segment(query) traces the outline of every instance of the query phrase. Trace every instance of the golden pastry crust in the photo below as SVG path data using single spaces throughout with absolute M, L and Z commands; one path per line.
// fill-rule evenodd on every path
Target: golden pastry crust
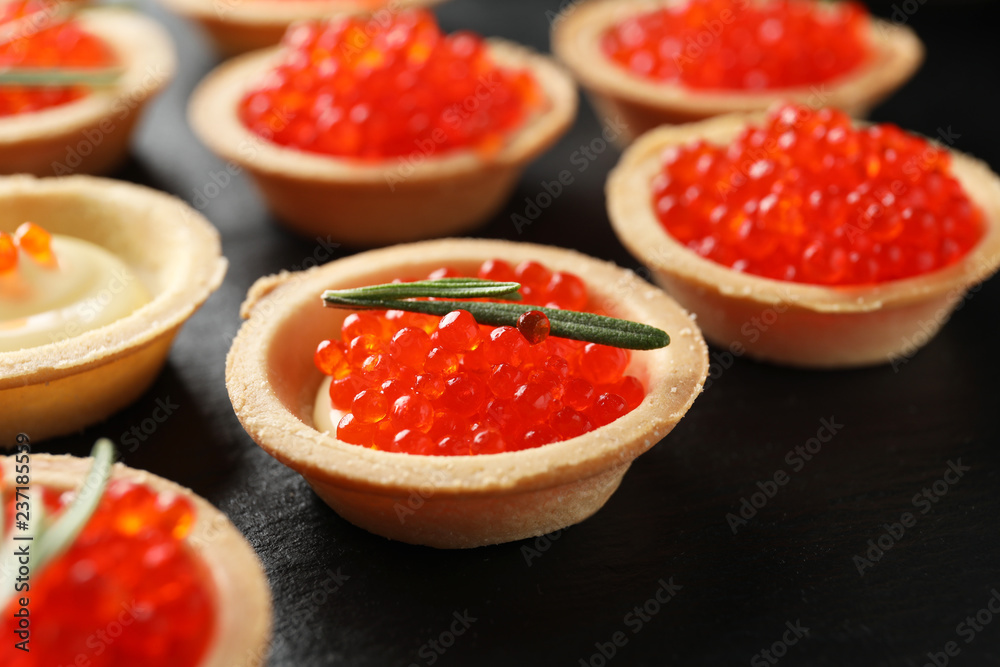
M 492 55 L 500 66 L 530 69 L 548 98 L 548 108 L 534 115 L 511 138 L 506 146 L 488 159 L 470 150 L 427 155 L 415 148 L 413 158 L 391 158 L 373 165 L 281 147 L 252 133 L 237 117 L 237 103 L 281 57 L 280 48 L 251 54 L 226 62 L 207 77 L 194 92 L 189 109 L 190 123 L 202 141 L 220 156 L 249 171 L 276 217 L 293 229 L 308 236 L 327 236 L 352 245 L 371 246 L 464 232 L 484 221 L 505 203 L 525 165 L 551 146 L 572 124 L 577 110 L 577 89 L 568 75 L 549 59 L 513 44 L 495 40 L 489 42 Z
M 47 179 L 17 176 L 0 179 L 0 230 L 11 231 L 28 219 L 54 233 L 74 236 L 105 247 L 125 261 L 153 298 L 149 303 L 115 323 L 42 346 L 0 354 L 0 447 L 12 447 L 17 433 L 25 432 L 35 441 L 70 433 L 100 421 L 135 400 L 153 381 L 166 360 L 172 340 L 181 326 L 221 283 L 226 269 L 218 233 L 205 218 L 176 198 L 151 189 L 112 180 L 81 176 Z
M 227 386 L 237 415 L 252 438 L 275 458 L 298 471 L 330 506 L 353 524 L 392 539 L 442 548 L 462 548 L 505 542 L 546 533 L 579 522 L 597 511 L 619 484 L 631 461 L 661 440 L 677 424 L 700 392 L 708 371 L 707 348 L 696 325 L 671 299 L 630 272 L 570 250 L 500 241 L 444 239 L 371 251 L 307 271 L 262 278 L 251 290 L 242 312 L 247 319 L 227 357 Z M 672 336 L 669 347 L 634 353 L 630 372 L 642 378 L 649 392 L 640 407 L 615 422 L 577 438 L 525 451 L 480 456 L 436 457 L 383 452 L 345 443 L 313 428 L 313 404 L 323 376 L 313 367 L 312 352 L 320 341 L 336 335 L 348 311 L 324 308 L 319 297 L 324 289 L 382 283 L 397 277 L 419 277 L 442 265 L 473 271 L 485 260 L 499 257 L 514 263 L 533 258 L 554 270 L 573 271 L 588 283 L 593 304 L 606 308 L 611 314 L 661 327 Z
M 360 2 L 349 0 L 162 0 L 163 4 L 173 12 L 199 23 L 208 34 L 220 54 L 228 57 L 278 44 L 289 26 L 298 21 L 323 19 L 331 16 L 363 14 L 373 11 L 376 19 L 380 17 L 380 12 L 432 6 L 439 4 L 445 0 L 391 0 L 388 9 L 365 9 Z
M 262 664 L 267 656 L 271 627 L 271 603 L 269 586 L 260 562 L 252 548 L 224 514 L 187 488 L 147 472 L 115 464 L 111 478 L 126 480 L 147 486 L 158 492 L 169 492 L 187 498 L 195 507 L 196 519 L 186 543 L 205 562 L 214 586 L 218 627 L 216 635 L 199 667 L 255 667 Z M 31 483 L 57 490 L 78 489 L 91 465 L 91 459 L 43 454 L 31 454 Z M 14 457 L 1 457 L 0 468 L 4 468 L 3 485 L 8 491 L 12 488 Z
M 590 0 L 574 6 L 553 26 L 552 50 L 570 69 L 590 94 L 599 113 L 607 119 L 621 118 L 628 129 L 622 140 L 627 143 L 649 130 L 661 125 L 686 123 L 728 113 L 762 111 L 779 101 L 795 101 L 816 107 L 829 106 L 840 108 L 857 117 L 864 117 L 870 109 L 910 78 L 922 63 L 924 50 L 919 38 L 908 28 L 872 18 L 870 33 L 874 53 L 870 61 L 856 72 L 835 81 L 813 86 L 752 93 L 705 92 L 653 81 L 620 67 L 605 56 L 600 46 L 600 39 L 609 28 L 626 18 L 675 4 L 681 0 Z
M 774 280 L 737 272 L 702 257 L 675 241 L 663 228 L 652 206 L 652 180 L 661 168 L 661 153 L 666 147 L 686 144 L 698 138 L 721 145 L 729 144 L 748 124 L 761 124 L 764 114 L 733 114 L 683 126 L 663 127 L 646 134 L 627 150 L 607 182 L 608 209 L 614 230 L 625 246 L 654 272 L 656 279 L 677 301 L 696 314 L 707 339 L 721 346 L 738 345 L 752 357 L 802 367 L 829 368 L 880 364 L 912 353 L 915 340 L 925 343 L 934 335 L 970 287 L 990 277 L 1000 265 L 1000 180 L 984 163 L 952 150 L 952 171 L 972 200 L 981 208 L 988 223 L 984 237 L 961 262 L 933 273 L 872 286 L 835 288 Z M 755 341 L 744 332 L 744 327 L 765 314 L 774 321 Z
M 125 69 L 114 85 L 94 90 L 83 98 L 67 104 L 35 112 L 0 118 L 0 174 L 30 173 L 36 175 L 98 174 L 110 171 L 127 157 L 132 131 L 147 102 L 170 82 L 176 67 L 174 48 L 168 35 L 156 22 L 137 13 L 115 9 L 80 11 L 78 20 L 84 30 L 104 40 L 112 49 Z

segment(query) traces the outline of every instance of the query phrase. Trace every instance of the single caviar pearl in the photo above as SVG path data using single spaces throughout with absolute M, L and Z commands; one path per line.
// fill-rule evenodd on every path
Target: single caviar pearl
M 466 310 L 456 310 L 442 317 L 432 338 L 435 345 L 455 353 L 472 351 L 478 347 L 481 341 L 479 326 L 474 317 Z
M 499 282 L 515 282 L 516 278 L 514 270 L 509 263 L 499 259 L 492 259 L 484 262 L 478 270 L 477 275 L 481 279 Z
M 349 341 L 359 336 L 366 335 L 379 339 L 385 335 L 387 328 L 383 319 L 370 312 L 361 312 L 357 313 L 352 313 L 346 317 L 342 324 L 341 331 L 341 340 Z
M 531 448 L 538 447 L 561 440 L 560 435 L 551 427 L 541 425 L 527 431 L 522 438 L 522 448 Z
M 416 376 L 414 383 L 414 390 L 426 398 L 432 400 L 441 396 L 444 390 L 444 380 L 442 375 L 436 374 L 427 373 Z
M 616 394 L 608 393 L 604 393 L 598 397 L 588 413 L 591 420 L 598 426 L 603 426 L 610 423 L 623 415 L 629 410 L 625 399 Z
M 411 429 L 427 433 L 433 422 L 434 412 L 432 404 L 427 399 L 415 394 L 408 394 L 396 399 L 392 407 L 392 420 L 400 429 Z
M 425 369 L 428 373 L 435 374 L 450 374 L 458 371 L 459 359 L 456 354 L 441 347 L 434 347 L 428 354 L 425 364 Z
M 479 377 L 466 373 L 459 373 L 449 378 L 445 383 L 445 387 L 439 403 L 440 409 L 461 417 L 468 417 L 480 411 L 488 396 L 488 389 L 485 383 Z
M 500 363 L 493 368 L 488 384 L 490 390 L 497 398 L 508 400 L 512 398 L 517 388 L 524 383 L 525 376 L 519 369 L 510 364 Z
M 534 310 L 523 313 L 518 319 L 517 329 L 531 345 L 537 345 L 547 339 L 550 331 L 550 323 L 548 317 L 541 311 Z
M 393 375 L 394 367 L 388 355 L 381 354 L 377 354 L 366 357 L 359 370 L 362 381 L 368 386 L 377 386 L 388 380 Z
M 633 376 L 626 376 L 614 385 L 614 393 L 624 398 L 628 407 L 629 412 L 634 409 L 642 402 L 645 397 L 645 388 L 639 379 Z
M 519 264 L 515 269 L 515 279 L 520 282 L 527 293 L 533 296 L 537 296 L 544 295 L 552 274 L 545 266 L 538 262 L 527 260 Z
M 394 439 L 394 443 L 399 451 L 422 455 L 431 455 L 436 454 L 436 446 L 433 440 L 425 433 L 419 430 L 407 429 L 403 429 L 397 433 Z
M 562 437 L 567 439 L 579 436 L 593 429 L 593 426 L 586 416 L 571 407 L 564 407 L 558 411 L 552 416 L 551 423 L 555 431 Z
M 18 250 L 11 235 L 5 232 L 0 232 L 0 273 L 4 273 L 16 269 L 18 262 Z
M 546 417 L 555 401 L 548 387 L 535 384 L 524 384 L 517 388 L 514 395 L 514 403 L 515 407 L 524 419 L 534 422 Z
M 566 310 L 581 310 L 585 307 L 587 299 L 587 290 L 582 280 L 573 274 L 557 272 L 552 275 L 545 291 L 547 299 L 556 307 Z
M 629 356 L 626 350 L 589 342 L 584 348 L 581 360 L 581 369 L 583 378 L 595 385 L 609 384 L 618 380 L 624 372 L 629 362 Z
M 377 336 L 369 334 L 362 334 L 349 340 L 347 355 L 348 362 L 352 368 L 358 369 L 371 356 L 385 353 L 387 351 L 385 341 Z
M 365 388 L 364 384 L 361 379 L 352 375 L 349 375 L 340 379 L 334 379 L 330 385 L 330 394 L 333 407 L 340 410 L 345 410 L 350 408 L 356 395 Z
M 431 340 L 429 335 L 421 329 L 413 327 L 406 327 L 399 330 L 393 337 L 389 348 L 391 357 L 398 363 L 409 367 L 419 372 L 423 367 L 431 347 Z
M 565 385 L 563 401 L 566 405 L 578 411 L 584 411 L 592 405 L 596 395 L 593 385 L 589 382 L 581 378 L 571 378 Z
M 362 423 L 374 423 L 380 421 L 385 418 L 388 412 L 388 401 L 381 391 L 373 389 L 367 389 L 358 393 L 353 400 L 351 407 L 351 412 L 358 421 Z
M 494 430 L 487 428 L 480 428 L 474 433 L 470 447 L 472 453 L 481 454 L 489 454 L 504 452 L 504 444 L 502 436 Z
M 492 364 L 506 363 L 515 366 L 520 366 L 528 349 L 529 344 L 525 338 L 516 328 L 508 326 L 502 326 L 494 329 L 490 335 L 490 340 L 487 351 L 487 361 Z
M 363 422 L 351 413 L 347 413 L 341 419 L 338 424 L 336 434 L 337 439 L 352 444 L 364 445 L 368 443 L 373 439 L 375 428 L 373 424 Z
M 348 370 L 346 362 L 346 354 L 339 341 L 323 340 L 317 347 L 314 357 L 315 366 L 323 373 L 330 376 L 338 376 L 342 377 L 341 373 Z
M 51 235 L 45 229 L 31 222 L 25 222 L 18 227 L 14 235 L 14 239 L 19 248 L 35 261 L 41 264 L 52 264 L 55 260 L 51 246 Z

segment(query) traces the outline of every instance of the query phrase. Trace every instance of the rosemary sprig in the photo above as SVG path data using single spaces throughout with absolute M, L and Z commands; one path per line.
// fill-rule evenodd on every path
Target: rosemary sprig
M 520 284 L 516 282 L 497 282 L 473 278 L 444 278 L 432 280 L 426 280 L 404 283 L 394 283 L 341 290 L 333 290 L 326 292 L 336 294 L 339 298 L 356 299 L 376 298 L 389 299 L 398 299 L 428 297 L 443 298 L 504 298 L 512 300 L 520 300 Z
M 0 86 L 49 87 L 62 87 L 75 86 L 98 87 L 114 85 L 123 71 L 119 68 L 70 68 L 20 67 L 0 69 Z
M 91 518 L 106 488 L 115 456 L 115 450 L 110 440 L 102 439 L 97 441 L 92 451 L 93 462 L 76 496 L 71 504 L 53 524 L 49 526 L 43 502 L 40 495 L 32 506 L 33 519 L 28 522 L 28 528 L 22 536 L 22 543 L 30 544 L 28 559 L 32 576 L 37 576 L 45 565 L 70 547 Z M 15 590 L 12 579 L 18 571 L 15 550 L 10 548 L 2 570 L 3 587 L 0 591 L 0 609 L 5 608 Z
M 322 296 L 325 306 L 334 308 L 397 310 L 441 316 L 458 309 L 469 311 L 479 324 L 495 326 L 517 326 L 517 320 L 523 313 L 535 310 L 543 312 L 549 319 L 551 327 L 550 335 L 622 348 L 642 350 L 662 348 L 670 343 L 668 333 L 657 328 L 636 322 L 589 313 L 513 303 L 455 300 L 482 297 L 484 291 L 506 289 L 500 294 L 511 294 L 511 284 L 521 289 L 518 283 L 501 283 L 476 279 L 457 279 L 465 281 L 466 285 L 463 289 L 453 283 L 431 280 L 418 283 L 399 283 L 344 290 L 327 290 Z M 432 301 L 412 301 L 404 299 L 425 297 L 439 299 Z
M 96 442 L 92 451 L 93 463 L 81 487 L 69 508 L 39 537 L 33 564 L 35 568 L 41 568 L 50 560 L 59 555 L 71 545 L 85 526 L 96 509 L 107 485 L 115 455 L 113 444 L 107 439 L 101 439 Z

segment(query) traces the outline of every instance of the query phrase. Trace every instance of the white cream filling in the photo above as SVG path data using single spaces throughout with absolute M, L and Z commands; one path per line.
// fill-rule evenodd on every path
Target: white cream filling
M 67 339 L 112 323 L 130 314 L 150 300 L 150 294 L 124 262 L 106 249 L 83 240 L 64 236 L 53 236 L 52 250 L 59 263 L 54 267 L 43 266 L 22 252 L 16 269 L 0 274 L 0 353 L 35 347 Z

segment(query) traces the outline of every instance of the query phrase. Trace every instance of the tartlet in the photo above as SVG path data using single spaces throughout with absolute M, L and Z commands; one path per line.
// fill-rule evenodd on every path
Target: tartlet
M 573 122 L 577 107 L 576 88 L 569 76 L 550 59 L 512 43 L 490 39 L 489 52 L 498 66 L 529 69 L 547 98 L 548 108 L 528 118 L 495 155 L 485 157 L 470 149 L 425 157 L 405 178 L 399 178 L 400 158 L 390 158 L 374 164 L 304 152 L 266 141 L 249 130 L 237 116 L 237 103 L 282 56 L 280 48 L 256 52 L 231 60 L 212 72 L 195 90 L 189 108 L 190 123 L 203 142 L 217 154 L 249 171 L 276 217 L 293 230 L 310 236 L 327 235 L 351 245 L 372 246 L 465 232 L 491 216 L 505 202 L 525 166 L 554 143 Z
M 708 341 L 762 360 L 803 367 L 828 368 L 874 365 L 908 356 L 935 335 L 970 287 L 990 277 L 1000 265 L 1000 180 L 984 163 L 952 150 L 952 173 L 972 201 L 982 210 L 986 224 L 985 233 L 976 246 L 956 264 L 918 276 L 866 286 L 828 286 L 781 281 L 742 273 L 707 259 L 677 242 L 665 231 L 652 207 L 652 181 L 660 169 L 663 150 L 699 139 L 726 146 L 749 124 L 759 124 L 764 114 L 733 114 L 683 126 L 662 127 L 643 136 L 627 150 L 607 182 L 608 211 L 614 230 L 624 245 L 652 271 L 657 281 L 684 307 L 695 313 Z M 758 335 L 748 337 L 744 328 L 755 320 L 767 322 L 765 327 L 753 327 Z
M 111 479 L 125 480 L 147 486 L 156 491 L 179 495 L 191 502 L 196 510 L 196 519 L 186 541 L 206 565 L 214 588 L 216 603 L 216 633 L 199 667 L 255 667 L 264 663 L 267 656 L 271 629 L 271 601 L 268 583 L 260 562 L 250 545 L 224 514 L 185 487 L 150 473 L 115 463 Z M 61 455 L 32 454 L 30 458 L 31 485 L 60 490 L 76 490 L 86 476 L 92 459 Z M 0 458 L 0 467 L 3 471 L 3 489 L 12 490 L 14 481 L 14 456 Z M 41 498 L 30 494 L 36 503 Z
M 122 72 L 114 84 L 92 90 L 82 98 L 66 104 L 38 111 L 0 118 L 0 174 L 28 173 L 36 175 L 100 174 L 110 171 L 123 161 L 128 153 L 131 134 L 147 102 L 170 82 L 176 67 L 175 51 L 169 36 L 155 21 L 133 12 L 114 9 L 99 9 L 80 12 L 74 19 L 86 31 L 102 39 L 111 49 L 121 64 Z
M 207 33 L 219 54 L 228 57 L 278 44 L 289 25 L 298 21 L 319 19 L 337 15 L 373 13 L 373 18 L 378 18 L 381 11 L 396 11 L 411 7 L 427 7 L 438 4 L 445 0 L 396 0 L 384 3 L 392 7 L 380 7 L 378 3 L 365 0 L 162 0 L 164 5 L 172 11 L 198 23 Z
M 221 283 L 226 267 L 218 234 L 206 219 L 178 199 L 148 188 L 105 179 L 82 176 L 46 179 L 17 176 L 0 179 L 0 230 L 11 231 L 26 220 L 33 220 L 53 232 L 77 237 L 100 245 L 122 258 L 153 297 L 150 302 L 116 323 L 50 344 L 0 354 L 0 445 L 12 447 L 17 433 L 25 432 L 35 441 L 70 433 L 98 422 L 134 401 L 148 388 L 165 363 L 172 341 L 182 325 Z
M 870 41 L 873 52 L 871 59 L 857 71 L 832 82 L 799 88 L 774 89 L 761 92 L 715 91 L 696 90 L 673 84 L 659 83 L 637 75 L 617 65 L 604 55 L 599 41 L 605 31 L 622 19 L 667 6 L 679 4 L 684 0 L 589 0 L 567 10 L 554 25 L 552 36 L 552 50 L 571 70 L 589 94 L 599 114 L 610 121 L 619 117 L 628 130 L 621 137 L 625 144 L 651 129 L 664 124 L 681 124 L 728 113 L 762 111 L 779 101 L 796 101 L 816 107 L 827 106 L 841 108 L 856 117 L 865 117 L 870 109 L 910 78 L 922 63 L 924 51 L 921 41 L 910 28 L 871 18 Z
M 569 250 L 499 241 L 446 239 L 371 251 L 301 273 L 286 273 L 258 280 L 243 307 L 245 322 L 227 358 L 227 385 L 237 415 L 250 436 L 276 459 L 300 472 L 323 500 L 349 522 L 390 539 L 442 548 L 468 548 L 540 535 L 577 523 L 597 512 L 619 485 L 632 460 L 666 436 L 695 400 L 708 374 L 707 349 L 695 323 L 665 294 L 623 269 Z M 612 316 L 642 321 L 667 331 L 673 340 L 667 348 L 634 353 L 629 373 L 641 377 L 648 391 L 639 407 L 610 424 L 579 437 L 528 450 L 476 456 L 425 456 L 378 451 L 346 443 L 313 428 L 313 401 L 323 376 L 313 365 L 312 350 L 340 326 L 348 312 L 323 308 L 319 295 L 327 288 L 351 287 L 422 275 L 444 264 L 464 272 L 495 256 L 514 262 L 533 258 L 553 270 L 574 271 L 586 280 L 594 304 L 606 308 Z

